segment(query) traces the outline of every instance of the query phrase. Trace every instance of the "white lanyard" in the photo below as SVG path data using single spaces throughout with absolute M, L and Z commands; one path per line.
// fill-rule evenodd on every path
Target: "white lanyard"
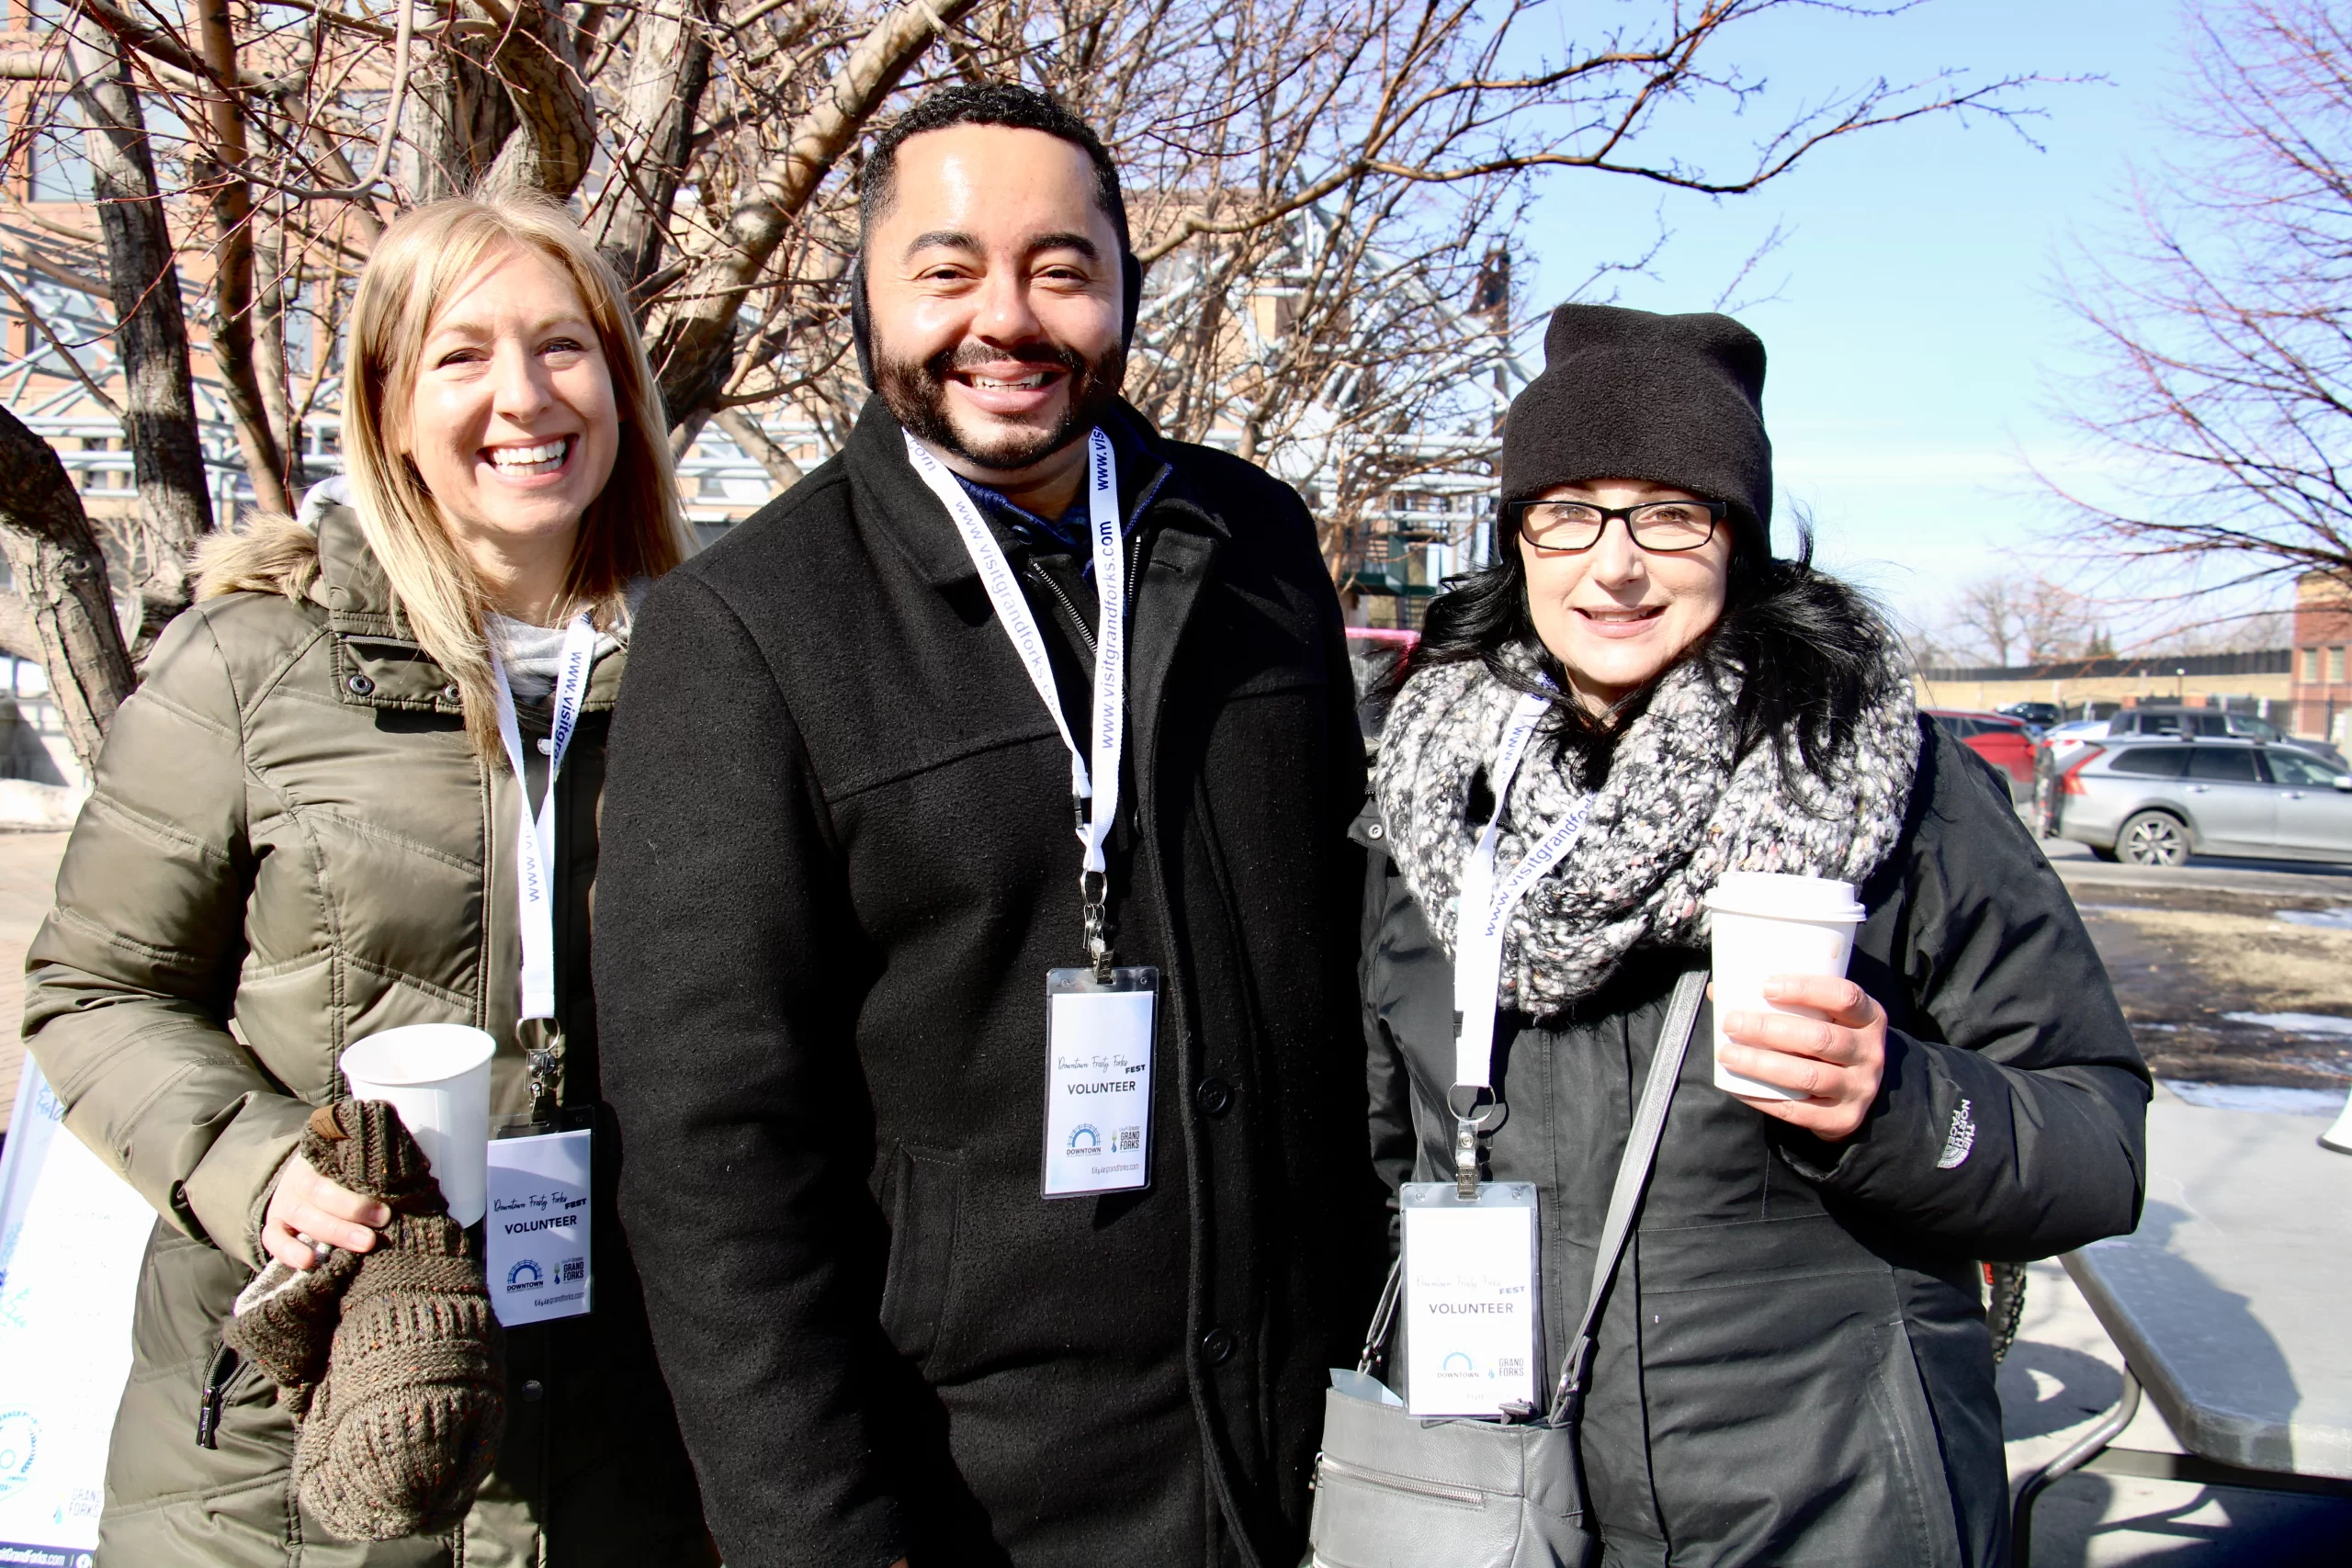
M 905 436 L 913 468 L 947 510 L 984 584 L 996 614 L 1070 754 L 1073 796 L 1089 804 L 1078 835 L 1084 850 L 1083 870 L 1099 877 L 1106 869 L 1103 850 L 1118 805 L 1120 760 L 1124 739 L 1125 571 L 1114 452 L 1107 435 L 1098 426 L 1089 435 L 1090 530 L 1098 609 L 1090 755 L 1080 750 L 1065 719 L 1046 644 L 1008 560 L 968 492 L 912 434 Z
M 566 628 L 551 704 L 550 736 L 542 745 L 548 759 L 545 796 L 535 814 L 529 799 L 526 765 L 513 694 L 494 640 L 489 649 L 494 697 L 502 739 L 514 775 L 521 811 L 516 876 L 522 955 L 520 1019 L 553 1019 L 556 1015 L 556 969 L 554 949 L 552 869 L 555 853 L 557 777 L 581 711 L 594 659 L 597 632 L 589 615 L 582 612 Z
M 1504 935 L 1511 910 L 1533 883 L 1563 860 L 1577 837 L 1591 809 L 1593 795 L 1585 796 L 1497 886 L 1495 858 L 1499 821 L 1510 785 L 1553 697 L 1533 692 L 1521 696 L 1508 723 L 1488 781 L 1495 807 L 1463 870 L 1457 920 L 1453 997 L 1456 1012 L 1455 1083 L 1459 1088 L 1491 1088 L 1491 1058 Z

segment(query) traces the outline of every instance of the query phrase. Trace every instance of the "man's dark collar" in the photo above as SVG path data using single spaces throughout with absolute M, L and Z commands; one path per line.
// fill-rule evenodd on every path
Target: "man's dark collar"
M 984 514 L 1019 542 L 1049 550 L 1087 553 L 1091 506 L 1083 487 L 1057 518 L 1046 518 L 1020 505 L 997 489 L 956 473 L 957 481 L 983 507 Z M 1124 532 L 1133 529 L 1142 508 L 1138 502 L 1151 492 L 1167 464 L 1155 454 L 1146 452 L 1124 411 L 1114 407 L 1100 423 L 1111 441 L 1116 463 Z
M 877 394 L 865 403 L 842 454 L 856 484 L 869 489 L 881 524 L 926 581 L 940 588 L 977 576 L 976 570 L 940 505 L 918 476 L 906 453 L 906 434 Z M 1122 457 L 1120 479 L 1123 496 L 1138 497 L 1126 507 L 1131 517 L 1148 513 L 1160 528 L 1171 523 L 1220 538 L 1229 536 L 1228 522 L 1197 493 L 1175 451 L 1153 432 L 1142 415 L 1122 401 L 1114 409 L 1138 455 L 1134 463 Z

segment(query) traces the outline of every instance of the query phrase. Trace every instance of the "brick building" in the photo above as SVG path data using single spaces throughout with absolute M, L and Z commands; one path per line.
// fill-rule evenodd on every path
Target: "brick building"
M 2347 671 L 2347 658 L 2352 656 L 2352 592 L 2339 578 L 2313 570 L 2297 580 L 2290 699 L 2294 705 L 2294 732 L 2326 739 L 2342 747 L 2352 740 L 2352 671 Z

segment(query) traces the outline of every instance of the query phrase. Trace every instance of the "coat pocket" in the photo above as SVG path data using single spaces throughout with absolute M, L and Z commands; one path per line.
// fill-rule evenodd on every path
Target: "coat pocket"
M 1917 1532 L 1916 1548 L 1908 1559 L 1926 1568 L 1960 1568 L 1963 1555 L 1938 1428 L 1903 1320 L 1898 1316 L 1885 1327 L 1871 1381 L 1871 1398 L 1883 1424 L 1891 1461 L 1905 1480 L 1901 1495 L 1907 1524 Z
M 954 1298 L 956 1240 L 966 1169 L 964 1155 L 900 1145 L 896 1154 L 886 1197 L 890 1230 L 888 1266 L 880 1311 L 882 1328 L 899 1352 L 913 1360 L 927 1361 L 945 1350 L 946 1328 Z

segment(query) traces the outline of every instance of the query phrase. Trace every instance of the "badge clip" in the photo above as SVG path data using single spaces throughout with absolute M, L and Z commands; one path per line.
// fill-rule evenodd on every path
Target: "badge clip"
M 1471 1204 L 1479 1201 L 1480 1182 L 1478 1158 L 1478 1137 L 1499 1125 L 1503 1115 L 1502 1102 L 1488 1089 L 1456 1083 L 1448 1089 L 1447 1104 L 1456 1120 L 1454 1186 L 1459 1201 Z M 1466 1092 L 1468 1102 L 1465 1106 L 1458 1098 Z
M 1080 881 L 1082 903 L 1083 935 L 1088 959 L 1098 983 L 1107 987 L 1113 982 L 1114 954 L 1107 940 L 1105 922 L 1107 897 L 1107 876 L 1102 871 L 1081 871 Z
M 519 1020 L 514 1032 L 518 1044 L 525 1053 L 528 1074 L 531 1121 L 541 1125 L 556 1121 L 566 1046 L 561 1030 L 553 1018 L 530 1018 Z

